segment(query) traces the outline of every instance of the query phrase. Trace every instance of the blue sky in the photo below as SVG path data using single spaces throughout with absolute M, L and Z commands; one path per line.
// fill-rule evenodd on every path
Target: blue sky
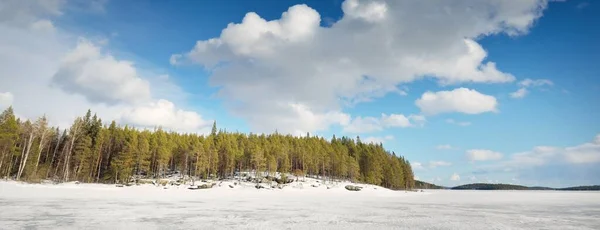
M 140 127 L 162 126 L 176 131 L 204 133 L 214 119 L 223 129 L 247 132 L 282 132 L 297 135 L 308 132 L 329 138 L 333 135 L 360 136 L 363 141 L 383 142 L 385 148 L 409 158 L 419 179 L 444 185 L 453 185 L 477 182 L 517 183 L 531 185 L 566 186 L 584 184 L 600 184 L 600 125 L 598 121 L 600 90 L 599 47 L 600 30 L 595 28 L 600 4 L 589 0 L 555 1 L 536 0 L 513 3 L 491 0 L 475 3 L 467 1 L 360 1 L 354 0 L 298 1 L 124 1 L 105 0 L 87 1 L 70 0 L 66 1 L 9 1 L 1 8 L 0 32 L 8 35 L 0 40 L 0 106 L 13 105 L 19 117 L 30 118 L 46 113 L 56 125 L 65 125 L 89 107 L 101 116 Z

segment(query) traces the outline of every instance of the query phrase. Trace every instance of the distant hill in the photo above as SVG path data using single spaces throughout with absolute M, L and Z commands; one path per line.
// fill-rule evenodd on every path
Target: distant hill
M 415 180 L 415 189 L 447 189 L 444 187 L 429 183 L 423 181 Z
M 530 188 L 525 186 L 518 185 L 504 184 L 492 184 L 480 183 L 476 183 L 474 184 L 469 184 L 458 186 L 457 186 L 450 189 L 457 190 L 530 190 Z
M 558 189 L 558 190 L 567 191 L 600 191 L 600 185 L 596 185 L 592 186 L 583 186 L 571 187 Z
M 470 184 L 462 185 L 451 188 L 451 189 L 456 190 L 549 190 L 572 191 L 600 191 L 600 185 L 590 186 L 583 186 L 563 188 L 554 188 L 534 186 L 535 187 L 529 187 L 520 185 L 504 184 L 495 184 L 479 183 Z

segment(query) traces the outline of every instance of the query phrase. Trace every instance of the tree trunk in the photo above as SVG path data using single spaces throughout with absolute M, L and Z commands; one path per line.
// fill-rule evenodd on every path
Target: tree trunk
M 57 151 L 61 143 L 62 137 L 60 136 L 58 136 L 58 140 L 54 150 L 53 153 L 52 157 L 46 177 L 48 177 L 51 170 L 50 170 L 53 166 Z M 55 176 L 56 174 L 56 170 L 54 174 Z M 58 168 L 58 165 L 55 167 Z M 58 135 L 60 135 L 59 133 Z
M 59 167 L 61 163 L 61 160 L 64 158 L 59 157 L 59 160 L 56 165 L 55 170 L 53 177 L 56 177 L 58 172 Z M 66 143 L 63 147 L 62 154 L 60 155 L 64 155 L 67 153 L 65 153 L 68 143 Z
M 16 180 L 20 180 L 20 178 L 26 165 L 27 161 L 31 146 L 33 142 L 34 136 L 33 131 L 31 131 L 29 139 L 27 145 L 27 149 L 23 158 L 22 161 L 21 165 L 20 165 Z
M 0 176 L 2 172 L 2 166 L 4 161 L 5 155 L 5 151 L 3 151 L 1 156 L 0 157 Z
M 46 131 L 44 130 L 42 134 L 41 139 L 39 145 L 39 150 L 37 159 L 36 164 L 34 170 L 34 175 L 38 174 L 37 173 L 37 170 L 39 165 L 41 154 L 43 148 L 43 144 L 45 137 Z
M 7 173 L 7 177 L 11 178 L 10 177 L 10 175 L 13 165 L 13 159 L 15 158 L 14 156 L 10 156 L 10 160 L 9 167 Z
M 78 124 L 77 124 L 73 133 L 71 144 L 69 147 L 69 151 L 67 153 L 67 157 L 65 163 L 66 168 L 65 166 L 64 180 L 67 181 L 68 181 L 69 173 L 69 164 L 70 158 L 74 144 L 77 134 L 79 126 Z
M 100 144 L 100 145 L 98 157 L 98 163 L 97 167 L 96 167 L 98 171 L 97 170 L 96 182 L 100 181 L 99 180 L 101 170 L 102 160 L 103 160 L 102 153 L 102 149 L 103 145 L 102 145 L 103 143 Z

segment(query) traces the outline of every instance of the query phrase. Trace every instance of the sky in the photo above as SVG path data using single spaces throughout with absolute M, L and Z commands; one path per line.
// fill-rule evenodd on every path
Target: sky
M 360 137 L 363 142 L 383 143 L 385 148 L 407 158 L 411 163 L 417 179 L 447 186 L 479 182 L 563 187 L 577 185 L 600 184 L 600 74 L 599 17 L 600 3 L 589 0 L 550 1 L 546 0 L 485 0 L 477 1 L 357 0 L 287 1 L 272 0 L 226 1 L 7 0 L 0 3 L 0 110 L 12 106 L 21 119 L 34 119 L 45 114 L 54 126 L 68 127 L 73 120 L 90 109 L 107 122 L 112 120 L 141 128 L 161 127 L 180 132 L 205 134 L 215 120 L 220 128 L 231 131 L 304 135 Z

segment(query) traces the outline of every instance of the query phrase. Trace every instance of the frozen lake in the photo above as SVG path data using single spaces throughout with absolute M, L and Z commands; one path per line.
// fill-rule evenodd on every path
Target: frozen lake
M 290 187 L 282 190 L 259 190 L 249 187 L 230 188 L 226 186 L 205 190 L 189 190 L 184 187 L 165 189 L 147 185 L 122 188 L 106 185 L 31 185 L 13 182 L 0 182 L 0 229 L 223 229 L 562 229 L 600 229 L 600 192 L 516 191 L 431 191 L 415 193 L 396 192 L 370 186 L 359 192 L 350 192 L 340 187 L 329 189 L 324 187 L 299 189 Z

